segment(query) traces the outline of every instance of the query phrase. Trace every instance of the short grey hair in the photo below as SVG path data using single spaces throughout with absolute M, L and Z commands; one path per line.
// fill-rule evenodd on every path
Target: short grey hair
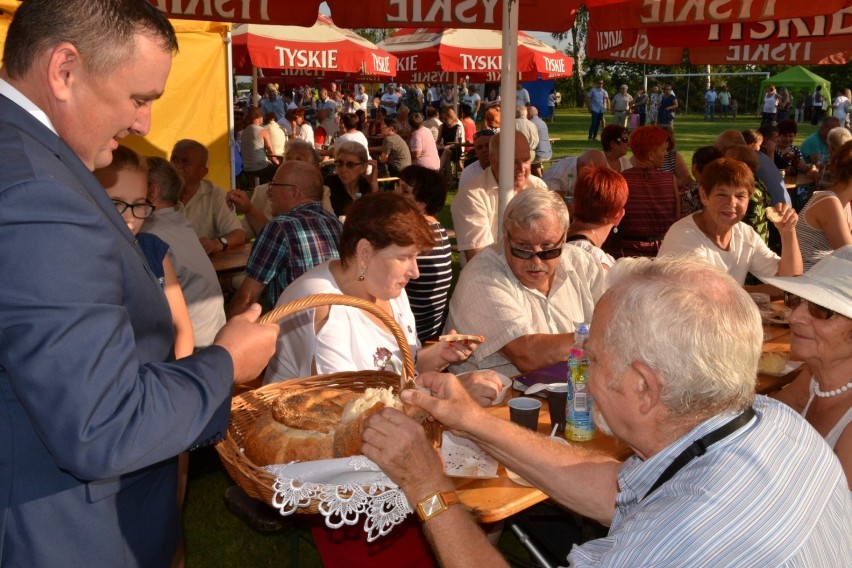
M 334 147 L 334 154 L 336 159 L 342 153 L 354 155 L 358 157 L 358 159 L 365 163 L 369 160 L 369 155 L 366 147 L 356 141 L 346 140 L 335 144 Z
M 826 140 L 829 149 L 837 150 L 844 144 L 850 140 L 852 140 L 852 132 L 848 129 L 842 126 L 838 126 L 830 130 L 827 135 Z
M 305 140 L 297 138 L 291 138 L 286 142 L 285 149 L 285 160 L 287 151 L 292 150 L 301 150 L 307 152 L 315 165 L 319 165 L 321 161 L 321 157 L 316 149 L 315 145 Z
M 660 375 L 664 383 L 660 395 L 661 402 L 675 417 L 694 418 L 730 410 L 743 410 L 753 402 L 758 362 L 762 348 L 763 334 L 760 315 L 755 304 L 744 290 L 730 275 L 697 259 L 658 259 L 632 258 L 619 260 L 608 274 L 610 287 L 603 297 L 611 303 L 611 316 L 604 334 L 603 343 L 612 357 L 613 376 L 619 376 L 634 362 L 642 362 Z M 712 317 L 707 317 L 708 310 L 712 310 Z
M 569 215 L 568 210 L 561 196 L 557 193 L 548 189 L 536 188 L 531 188 L 520 192 L 510 201 L 504 213 L 503 232 L 504 239 L 511 229 L 527 230 L 535 227 L 552 216 L 555 216 L 560 225 L 561 231 L 564 237 L 569 225 Z
M 148 165 L 148 184 L 158 184 L 160 191 L 160 199 L 175 204 L 177 203 L 181 195 L 183 183 L 178 173 L 168 160 L 161 157 L 150 156 L 146 158 Z
M 205 166 L 208 164 L 209 158 L 209 151 L 205 146 L 196 140 L 188 139 L 182 139 L 175 144 L 172 150 L 172 154 L 178 150 L 191 149 L 200 152 L 203 158 L 203 162 Z

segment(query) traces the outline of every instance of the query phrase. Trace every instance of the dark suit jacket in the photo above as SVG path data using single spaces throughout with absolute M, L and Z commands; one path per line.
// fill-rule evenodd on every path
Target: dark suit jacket
M 220 438 L 228 422 L 233 370 L 231 358 L 223 348 L 213 347 L 178 362 L 171 361 L 174 337 L 168 305 L 129 230 L 99 183 L 64 142 L 20 107 L 0 95 L 0 566 L 167 566 L 177 544 L 176 454 Z

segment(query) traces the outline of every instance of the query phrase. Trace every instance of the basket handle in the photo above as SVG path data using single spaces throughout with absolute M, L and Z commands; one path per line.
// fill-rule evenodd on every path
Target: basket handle
M 397 342 L 401 352 L 403 365 L 403 370 L 401 374 L 401 386 L 405 385 L 406 379 L 415 377 L 413 358 L 406 338 L 396 321 L 375 304 L 356 297 L 339 294 L 315 294 L 280 305 L 259 318 L 258 323 L 277 323 L 286 317 L 303 310 L 328 305 L 338 305 L 359 308 L 377 317 L 389 330 Z

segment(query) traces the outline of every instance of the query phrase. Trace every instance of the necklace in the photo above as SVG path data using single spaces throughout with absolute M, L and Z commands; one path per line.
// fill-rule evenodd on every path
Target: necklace
M 847 382 L 846 384 L 838 388 L 828 391 L 824 391 L 820 390 L 818 381 L 816 381 L 814 387 L 814 394 L 819 397 L 824 398 L 831 397 L 839 395 L 848 390 L 852 388 L 852 381 Z

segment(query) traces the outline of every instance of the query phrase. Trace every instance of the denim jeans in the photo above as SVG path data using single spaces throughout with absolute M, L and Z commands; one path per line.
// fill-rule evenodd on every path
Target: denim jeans
M 591 123 L 588 134 L 589 138 L 593 138 L 597 137 L 600 126 L 603 119 L 604 113 L 602 112 L 591 112 Z

